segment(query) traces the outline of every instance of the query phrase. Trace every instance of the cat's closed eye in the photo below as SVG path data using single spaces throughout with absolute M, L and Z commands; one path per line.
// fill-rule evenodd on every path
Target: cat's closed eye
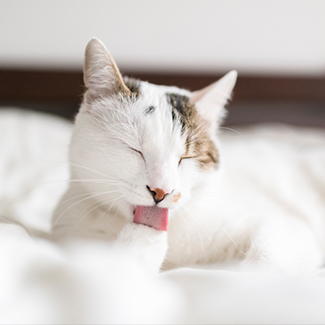
M 141 155 L 142 159 L 146 162 L 146 161 L 142 152 L 138 150 L 131 147 L 129 147 L 130 149 L 136 152 L 140 155 Z
M 187 159 L 194 159 L 198 157 L 195 156 L 183 156 L 185 157 L 181 157 L 179 161 L 178 166 L 181 164 L 182 160 Z

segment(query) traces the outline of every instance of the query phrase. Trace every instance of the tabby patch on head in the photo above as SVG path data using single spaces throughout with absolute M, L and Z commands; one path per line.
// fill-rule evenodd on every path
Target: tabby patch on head
M 186 151 L 182 159 L 194 158 L 198 161 L 201 168 L 203 169 L 218 168 L 219 156 L 218 150 L 214 142 L 210 139 L 206 123 L 198 113 L 195 105 L 191 102 L 189 97 L 182 95 L 169 93 L 166 94 L 168 102 L 171 106 L 171 112 L 174 123 L 180 123 L 182 127 L 182 134 L 186 136 L 186 144 L 185 142 Z
M 128 89 L 129 89 L 131 93 L 137 97 L 140 96 L 140 85 L 141 81 L 139 80 L 127 77 L 123 77 L 124 83 Z

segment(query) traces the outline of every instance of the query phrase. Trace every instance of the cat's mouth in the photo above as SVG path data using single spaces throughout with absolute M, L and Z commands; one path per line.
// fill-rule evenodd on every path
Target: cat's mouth
M 143 206 L 139 205 L 134 208 L 133 212 L 134 218 L 133 222 L 138 224 L 142 224 L 162 231 L 167 231 L 168 222 L 169 216 L 169 209 L 167 208 L 161 208 L 156 206 Z

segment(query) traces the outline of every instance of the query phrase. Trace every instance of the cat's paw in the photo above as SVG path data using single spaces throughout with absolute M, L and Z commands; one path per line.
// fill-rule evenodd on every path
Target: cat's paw
M 116 241 L 115 246 L 123 249 L 130 253 L 132 257 L 137 259 L 143 263 L 144 263 L 147 268 L 154 272 L 158 272 L 165 257 L 167 250 L 167 235 L 166 231 L 160 231 L 150 227 L 142 225 L 132 223 L 125 226 L 119 234 Z

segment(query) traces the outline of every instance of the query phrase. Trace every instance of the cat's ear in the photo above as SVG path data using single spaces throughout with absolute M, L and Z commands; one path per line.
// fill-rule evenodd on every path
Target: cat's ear
M 86 96 L 87 100 L 89 100 L 113 94 L 119 92 L 130 94 L 130 91 L 125 84 L 118 68 L 113 58 L 102 42 L 96 38 L 92 38 L 88 43 L 85 50 L 84 71 L 84 82 L 87 89 Z
M 224 107 L 228 100 L 230 99 L 232 91 L 236 82 L 237 76 L 237 72 L 233 70 L 228 73 L 218 81 L 198 91 L 192 92 L 191 97 L 191 101 L 195 104 L 197 108 L 199 113 L 204 120 L 207 124 L 212 133 L 214 132 L 216 127 L 222 122 L 226 114 L 225 108 Z

